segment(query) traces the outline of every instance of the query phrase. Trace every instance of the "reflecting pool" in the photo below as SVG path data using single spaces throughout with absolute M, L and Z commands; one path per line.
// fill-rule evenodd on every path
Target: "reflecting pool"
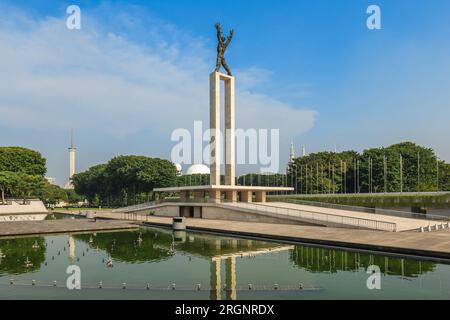
M 0 239 L 0 299 L 38 298 L 43 299 L 292 299 L 450 299 L 450 266 L 422 260 L 412 260 L 380 255 L 297 245 L 289 245 L 195 233 L 175 233 L 170 230 L 154 228 L 142 228 L 136 231 L 63 235 Z M 66 271 L 71 264 L 81 267 L 81 290 L 67 290 L 66 283 L 69 276 Z M 381 290 L 368 290 L 367 281 L 373 275 L 367 273 L 367 268 L 373 265 L 379 266 Z

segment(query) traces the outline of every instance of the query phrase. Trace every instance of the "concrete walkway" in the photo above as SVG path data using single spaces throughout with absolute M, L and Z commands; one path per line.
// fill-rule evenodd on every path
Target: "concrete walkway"
M 269 202 L 264 205 L 271 206 L 282 208 L 293 209 L 297 210 L 328 214 L 329 215 L 343 216 L 347 217 L 358 218 L 369 220 L 373 220 L 394 223 L 397 225 L 397 231 L 417 230 L 422 227 L 427 227 L 430 225 L 435 225 L 439 221 L 432 221 L 420 219 L 416 219 L 376 214 L 345 210 L 312 206 L 281 202 Z
M 134 223 L 132 223 L 121 221 L 104 221 L 98 220 L 96 223 L 88 220 L 80 219 L 73 220 L 69 219 L 65 219 L 63 220 L 30 221 L 16 222 L 8 222 L 0 223 L 0 237 L 5 237 L 27 235 L 39 235 L 44 234 L 65 233 L 86 232 L 105 231 L 118 230 L 135 229 L 140 227 Z

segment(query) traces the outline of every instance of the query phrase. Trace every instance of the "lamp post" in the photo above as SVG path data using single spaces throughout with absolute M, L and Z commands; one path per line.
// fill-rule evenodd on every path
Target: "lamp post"
M 417 154 L 417 177 L 418 175 L 417 182 L 418 180 L 417 185 L 417 192 L 420 192 L 420 150 Z
M 319 166 L 317 162 L 316 163 L 316 192 L 319 193 L 320 193 L 319 190 Z
M 384 174 L 384 192 L 386 195 L 387 191 L 387 159 L 385 154 L 383 157 Z
M 333 162 L 332 169 L 332 193 L 335 194 L 335 167 Z
M 301 165 L 300 168 L 300 193 L 303 194 L 303 165 Z
M 360 193 L 360 161 L 361 160 L 357 159 L 357 193 Z
M 403 158 L 401 153 L 400 156 L 400 193 L 403 193 Z
M 347 162 L 344 162 L 344 192 L 346 195 L 347 191 Z
M 331 193 L 332 186 L 331 183 L 332 180 L 331 175 L 331 164 L 329 161 L 328 166 L 328 178 L 329 184 L 328 193 Z
M 308 194 L 308 165 L 306 165 L 305 168 L 305 194 Z
M 439 189 L 439 160 L 440 159 L 436 158 L 436 180 L 437 192 L 441 191 Z

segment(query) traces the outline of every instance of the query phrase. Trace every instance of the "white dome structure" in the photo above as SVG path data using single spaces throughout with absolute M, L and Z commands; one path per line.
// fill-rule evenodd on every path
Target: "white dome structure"
M 210 168 L 207 166 L 203 164 L 194 164 L 187 169 L 186 174 L 187 175 L 191 175 L 208 174 L 209 176 L 210 172 Z

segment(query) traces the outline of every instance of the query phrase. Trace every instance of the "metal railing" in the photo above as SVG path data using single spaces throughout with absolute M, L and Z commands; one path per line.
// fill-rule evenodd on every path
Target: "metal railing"
M 126 213 L 135 211 L 144 210 L 153 206 L 155 206 L 162 203 L 164 201 L 152 201 L 154 202 L 149 202 L 131 206 L 120 208 L 111 211 L 114 213 Z
M 384 231 L 396 232 L 397 228 L 397 223 L 383 221 L 360 218 L 351 217 L 340 215 L 335 215 L 304 210 L 271 206 L 251 203 L 241 203 L 222 203 L 221 206 L 231 208 L 241 208 L 272 214 L 294 217 L 314 222 L 323 223 L 329 223 L 350 226 L 363 229 L 370 229 Z
M 303 200 L 283 199 L 279 201 L 282 202 L 318 207 L 352 211 L 367 213 L 407 218 L 427 220 L 438 221 L 450 221 L 450 217 L 436 215 L 417 213 L 407 212 L 388 209 L 376 208 L 364 207 L 345 205 L 323 202 L 319 202 Z

